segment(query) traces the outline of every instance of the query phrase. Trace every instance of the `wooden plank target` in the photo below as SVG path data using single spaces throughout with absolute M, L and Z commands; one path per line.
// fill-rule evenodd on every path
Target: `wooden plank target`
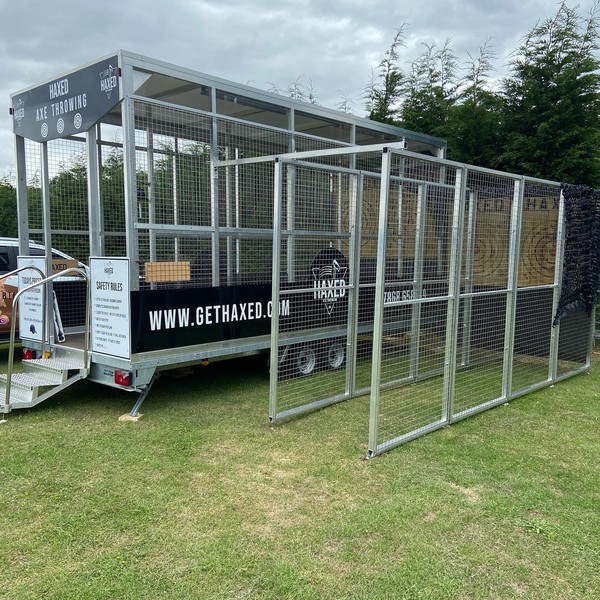
M 554 267 L 556 252 L 556 236 L 558 216 L 558 204 L 556 198 L 526 198 L 521 221 L 520 240 L 519 287 L 552 284 L 554 280 Z M 475 286 L 486 286 L 503 287 L 507 286 L 510 236 L 511 198 L 499 198 L 491 200 L 487 199 L 478 202 L 473 263 L 473 281 Z

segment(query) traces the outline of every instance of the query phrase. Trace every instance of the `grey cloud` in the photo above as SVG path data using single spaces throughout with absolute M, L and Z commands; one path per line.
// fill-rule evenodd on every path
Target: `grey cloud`
M 310 79 L 321 103 L 333 108 L 339 101 L 338 89 L 354 100 L 353 111 L 363 115 L 361 93 L 392 40 L 396 29 L 406 22 L 408 47 L 400 59 L 407 64 L 423 49 L 422 42 L 442 44 L 449 37 L 458 58 L 467 59 L 467 52 L 476 55 L 480 46 L 491 36 L 497 57 L 496 68 L 503 71 L 507 55 L 538 19 L 551 16 L 558 6 L 545 0 L 427 0 L 329 0 L 171 0 L 105 0 L 101 3 L 76 0 L 23 0 L 17 4 L 6 0 L 0 0 L 0 13 L 4 17 L 0 23 L 0 95 L 6 108 L 0 110 L 0 177 L 13 168 L 13 147 L 8 109 L 10 94 L 71 69 L 121 48 L 243 83 L 266 89 L 273 83 L 283 90 L 299 77 Z M 582 15 L 591 6 L 592 0 L 580 2 Z

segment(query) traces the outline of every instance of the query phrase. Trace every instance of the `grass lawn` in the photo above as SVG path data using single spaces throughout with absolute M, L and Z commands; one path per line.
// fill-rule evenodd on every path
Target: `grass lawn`
M 183 378 L 161 377 L 146 400 L 139 423 L 119 422 L 116 417 L 131 410 L 134 396 L 84 381 L 32 410 L 12 412 L 0 429 L 0 544 L 3 568 L 0 599 L 146 599 L 175 598 L 342 599 L 437 598 L 441 599 L 508 598 L 571 599 L 600 598 L 600 368 L 426 436 L 372 460 L 365 460 L 368 435 L 368 397 L 356 399 L 274 427 L 267 424 L 268 386 L 265 358 L 211 364 Z M 6 350 L 0 350 L 0 372 L 6 368 Z

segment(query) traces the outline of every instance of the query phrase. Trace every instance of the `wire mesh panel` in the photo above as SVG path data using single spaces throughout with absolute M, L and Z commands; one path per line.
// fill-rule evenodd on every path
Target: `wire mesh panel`
M 86 260 L 89 255 L 87 167 L 84 138 L 55 139 L 48 143 L 48 148 L 50 180 L 50 219 L 54 245 L 75 258 Z
M 519 290 L 516 297 L 516 311 L 512 367 L 512 383 L 511 390 L 513 394 L 548 380 L 549 374 L 551 344 L 552 314 L 552 289 L 538 288 L 539 289 Z
M 590 366 L 590 359 L 591 339 L 585 334 L 592 328 L 593 315 L 588 315 L 583 311 L 579 311 L 563 318 L 560 323 L 557 364 L 557 377 L 563 377 L 580 371 Z
M 301 135 L 296 133 L 295 136 L 295 151 L 300 152 L 322 150 L 333 148 L 340 147 L 340 143 L 310 136 Z
M 226 160 L 237 158 L 249 158 L 261 156 L 268 156 L 286 153 L 291 151 L 291 133 L 223 118 L 218 118 L 217 123 L 218 146 L 221 159 Z
M 378 274 L 375 286 L 375 313 L 369 454 L 375 455 L 408 440 L 522 394 L 588 365 L 592 318 L 581 311 L 562 319 L 559 332 L 552 327 L 558 301 L 562 255 L 560 220 L 561 189 L 558 185 L 470 167 L 462 169 L 444 161 L 420 161 L 399 154 L 384 161 L 378 246 Z M 411 285 L 410 291 L 402 293 L 393 286 Z
M 52 239 L 53 246 L 77 259 L 86 261 L 89 254 L 88 235 L 87 167 L 84 142 L 84 138 L 55 139 L 46 144 L 47 172 L 49 200 L 47 217 L 42 210 L 42 159 L 43 145 L 26 140 L 26 157 L 28 208 L 28 222 L 30 239 L 43 243 L 47 226 Z
M 360 206 L 360 214 L 357 214 L 357 229 L 360 225 L 360 239 L 358 243 L 358 265 L 359 293 L 357 311 L 357 330 L 354 348 L 356 355 L 356 367 L 354 373 L 354 379 L 355 395 L 366 393 L 370 390 L 371 380 L 374 306 L 375 296 L 377 262 L 378 210 L 380 194 L 381 177 L 376 174 L 365 173 L 367 169 L 376 173 L 381 169 L 381 157 L 377 156 L 361 154 L 356 157 L 356 164 L 361 170 L 361 175 L 359 180 Z
M 212 225 L 214 221 L 213 206 L 211 199 L 211 162 L 212 122 L 210 118 L 197 112 L 172 106 L 137 100 L 135 104 L 135 131 L 137 195 L 135 220 L 138 224 L 136 232 L 140 274 L 153 289 L 157 289 L 187 285 L 213 285 L 213 246 L 215 242 Z
M 272 163 L 261 162 L 245 164 L 243 168 L 238 164 L 212 169 L 212 160 L 235 161 L 290 151 L 291 134 L 270 128 L 226 118 L 215 119 L 200 112 L 149 101 L 135 100 L 136 163 L 138 184 L 137 213 L 137 242 L 141 275 L 153 289 L 183 286 L 196 287 L 271 282 L 272 222 Z M 171 270 L 170 274 L 154 276 L 155 269 Z
M 453 412 L 452 418 L 454 419 L 503 396 L 503 377 L 507 299 L 505 291 L 462 297 L 460 304 L 461 326 L 458 333 L 457 366 L 454 391 Z
M 222 277 L 229 283 L 271 283 L 272 277 L 271 261 L 272 257 L 273 197 L 273 161 L 268 161 L 222 167 L 218 171 L 218 197 L 221 246 Z M 233 154 L 239 157 L 239 151 Z
M 550 367 L 555 289 L 555 270 L 560 194 L 560 188 L 556 186 L 542 185 L 525 181 L 520 229 L 518 284 L 516 299 L 515 323 L 511 377 L 512 394 L 525 390 L 548 380 L 551 375 Z
M 551 286 L 555 283 L 555 271 L 560 195 L 560 187 L 556 185 L 544 185 L 531 181 L 525 180 L 520 234 L 519 271 L 518 284 L 519 288 Z
M 353 355 L 348 357 L 349 339 L 357 303 L 356 270 L 358 181 L 359 175 L 328 167 L 301 163 L 282 162 L 277 166 L 280 173 L 276 207 L 280 218 L 281 234 L 274 249 L 274 264 L 279 265 L 275 281 L 275 294 L 279 299 L 280 312 L 277 322 L 277 359 L 272 358 L 270 420 L 275 421 L 334 402 L 349 395 L 350 369 L 354 367 Z
M 38 245 L 29 247 L 28 253 L 32 255 L 50 254 L 52 269 L 64 269 L 78 266 L 78 261 L 86 262 L 89 255 L 87 169 L 84 139 L 79 136 L 66 139 L 55 139 L 44 145 L 25 140 L 25 163 L 27 186 L 27 200 L 28 238 Z M 53 283 L 56 312 L 61 326 L 55 335 L 62 341 L 65 330 L 81 327 L 84 323 L 86 292 L 85 283 L 74 278 L 60 278 Z M 48 193 L 45 212 L 43 208 L 43 198 Z M 42 248 L 48 239 L 51 250 Z
M 465 205 L 462 232 L 462 254 L 460 308 L 460 324 L 457 334 L 457 371 L 455 379 L 452 420 L 466 415 L 503 397 L 504 391 L 504 373 L 506 357 L 506 331 L 511 319 L 507 317 L 512 216 L 515 199 L 515 179 L 510 177 L 470 168 L 468 172 L 464 199 Z
M 101 124 L 100 131 L 100 145 L 99 158 L 101 166 L 100 196 L 102 220 L 101 232 L 102 236 L 101 251 L 104 256 L 122 257 L 127 255 L 126 244 L 126 217 L 124 171 L 124 159 L 122 143 L 122 127 L 113 125 Z
M 457 236 L 452 234 L 457 226 L 456 217 L 460 199 L 458 192 L 462 184 L 456 167 L 394 154 L 385 157 L 380 210 L 378 253 L 378 272 L 375 308 L 374 356 L 372 374 L 369 454 L 373 455 L 447 422 L 447 383 L 444 378 L 448 355 L 452 350 L 448 333 L 449 324 L 455 320 L 456 308 L 450 294 L 450 274 L 455 269 Z

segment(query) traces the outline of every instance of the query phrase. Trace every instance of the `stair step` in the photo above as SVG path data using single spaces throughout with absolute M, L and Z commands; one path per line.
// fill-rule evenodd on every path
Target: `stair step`
M 59 371 L 80 370 L 84 367 L 83 362 L 77 362 L 74 360 L 67 360 L 63 358 L 47 358 L 45 359 L 36 359 L 23 361 L 23 367 L 25 368 L 33 366 L 55 371 Z
M 13 409 L 24 408 L 31 408 L 81 379 L 84 375 L 80 372 L 63 381 L 63 372 L 55 372 L 47 371 L 36 373 L 25 373 L 13 374 L 11 378 L 11 386 L 10 407 L 6 407 L 6 375 L 0 375 L 0 413 L 8 412 Z M 39 388 L 46 388 L 43 392 Z
M 13 373 L 11 377 L 11 386 L 19 386 L 19 387 L 32 389 L 37 387 L 61 384 L 63 379 L 61 372 L 43 371 L 39 371 L 34 373 Z M 0 375 L 0 381 L 7 382 L 7 375 Z
M 31 389 L 25 389 L 20 387 L 11 387 L 11 404 L 22 401 L 27 401 L 32 397 Z M 0 386 L 0 405 L 4 405 L 6 401 L 6 389 L 3 383 L 1 388 Z
M 0 413 L 5 413 L 18 408 L 31 408 L 81 379 L 87 377 L 88 369 L 83 362 L 83 355 L 79 353 L 74 354 L 70 353 L 59 357 L 28 360 L 22 362 L 22 372 L 11 374 L 11 384 L 10 405 L 6 405 L 6 393 L 7 375 L 0 375 Z

